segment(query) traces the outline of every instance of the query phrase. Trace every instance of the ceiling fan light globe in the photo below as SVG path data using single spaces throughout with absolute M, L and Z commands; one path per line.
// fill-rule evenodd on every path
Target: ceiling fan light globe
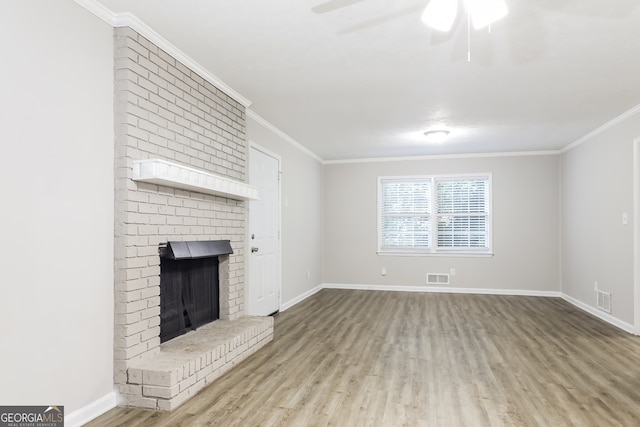
M 468 12 L 471 16 L 473 26 L 476 30 L 481 29 L 504 17 L 508 14 L 508 9 L 504 0 L 466 0 L 466 7 Z
M 457 0 L 431 0 L 424 11 L 421 18 L 423 23 L 434 29 L 445 32 L 449 31 L 452 27 L 456 17 L 457 13 L 458 4 Z

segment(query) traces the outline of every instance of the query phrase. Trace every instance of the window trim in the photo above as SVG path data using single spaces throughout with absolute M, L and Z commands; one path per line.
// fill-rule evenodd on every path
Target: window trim
M 406 175 L 378 176 L 377 183 L 377 254 L 389 256 L 423 256 L 476 257 L 493 257 L 493 212 L 492 179 L 492 173 L 466 173 L 463 174 Z M 450 179 L 487 179 L 487 237 L 487 248 L 437 248 L 437 206 L 436 181 Z M 432 212 L 430 213 L 431 229 L 431 247 L 427 249 L 406 249 L 382 248 L 382 181 L 387 180 L 398 180 L 409 181 L 430 179 L 432 188 L 431 197 Z

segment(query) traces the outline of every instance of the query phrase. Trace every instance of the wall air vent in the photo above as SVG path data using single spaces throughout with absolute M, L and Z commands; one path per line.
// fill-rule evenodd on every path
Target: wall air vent
M 597 304 L 597 308 L 610 314 L 611 312 L 611 294 L 607 292 L 599 291 L 601 290 L 596 290 Z
M 427 285 L 448 285 L 450 282 L 450 278 L 449 274 L 448 274 L 427 273 Z

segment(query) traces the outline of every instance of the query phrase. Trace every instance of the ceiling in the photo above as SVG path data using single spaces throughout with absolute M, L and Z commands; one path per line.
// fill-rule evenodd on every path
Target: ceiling
M 493 25 L 490 35 L 486 29 L 468 32 L 466 16 L 460 18 L 448 35 L 427 28 L 419 18 L 429 0 L 330 0 L 278 0 L 98 0 L 113 13 L 132 13 L 196 62 L 252 102 L 250 109 L 324 160 L 447 154 L 559 150 L 640 103 L 640 1 L 628 0 L 506 0 L 510 14 Z M 425 143 L 423 133 L 432 128 L 450 129 L 450 136 L 444 144 Z M 355 3 L 319 14 L 314 8 L 350 3 Z M 467 61 L 469 35 L 471 62 Z

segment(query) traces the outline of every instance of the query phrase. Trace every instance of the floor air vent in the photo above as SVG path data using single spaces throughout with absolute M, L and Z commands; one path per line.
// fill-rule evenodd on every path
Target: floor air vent
M 598 290 L 596 290 L 597 304 L 597 308 L 608 313 L 611 313 L 611 294 L 609 293 Z
M 427 284 L 430 285 L 448 285 L 450 277 L 449 274 L 441 274 L 427 273 Z

